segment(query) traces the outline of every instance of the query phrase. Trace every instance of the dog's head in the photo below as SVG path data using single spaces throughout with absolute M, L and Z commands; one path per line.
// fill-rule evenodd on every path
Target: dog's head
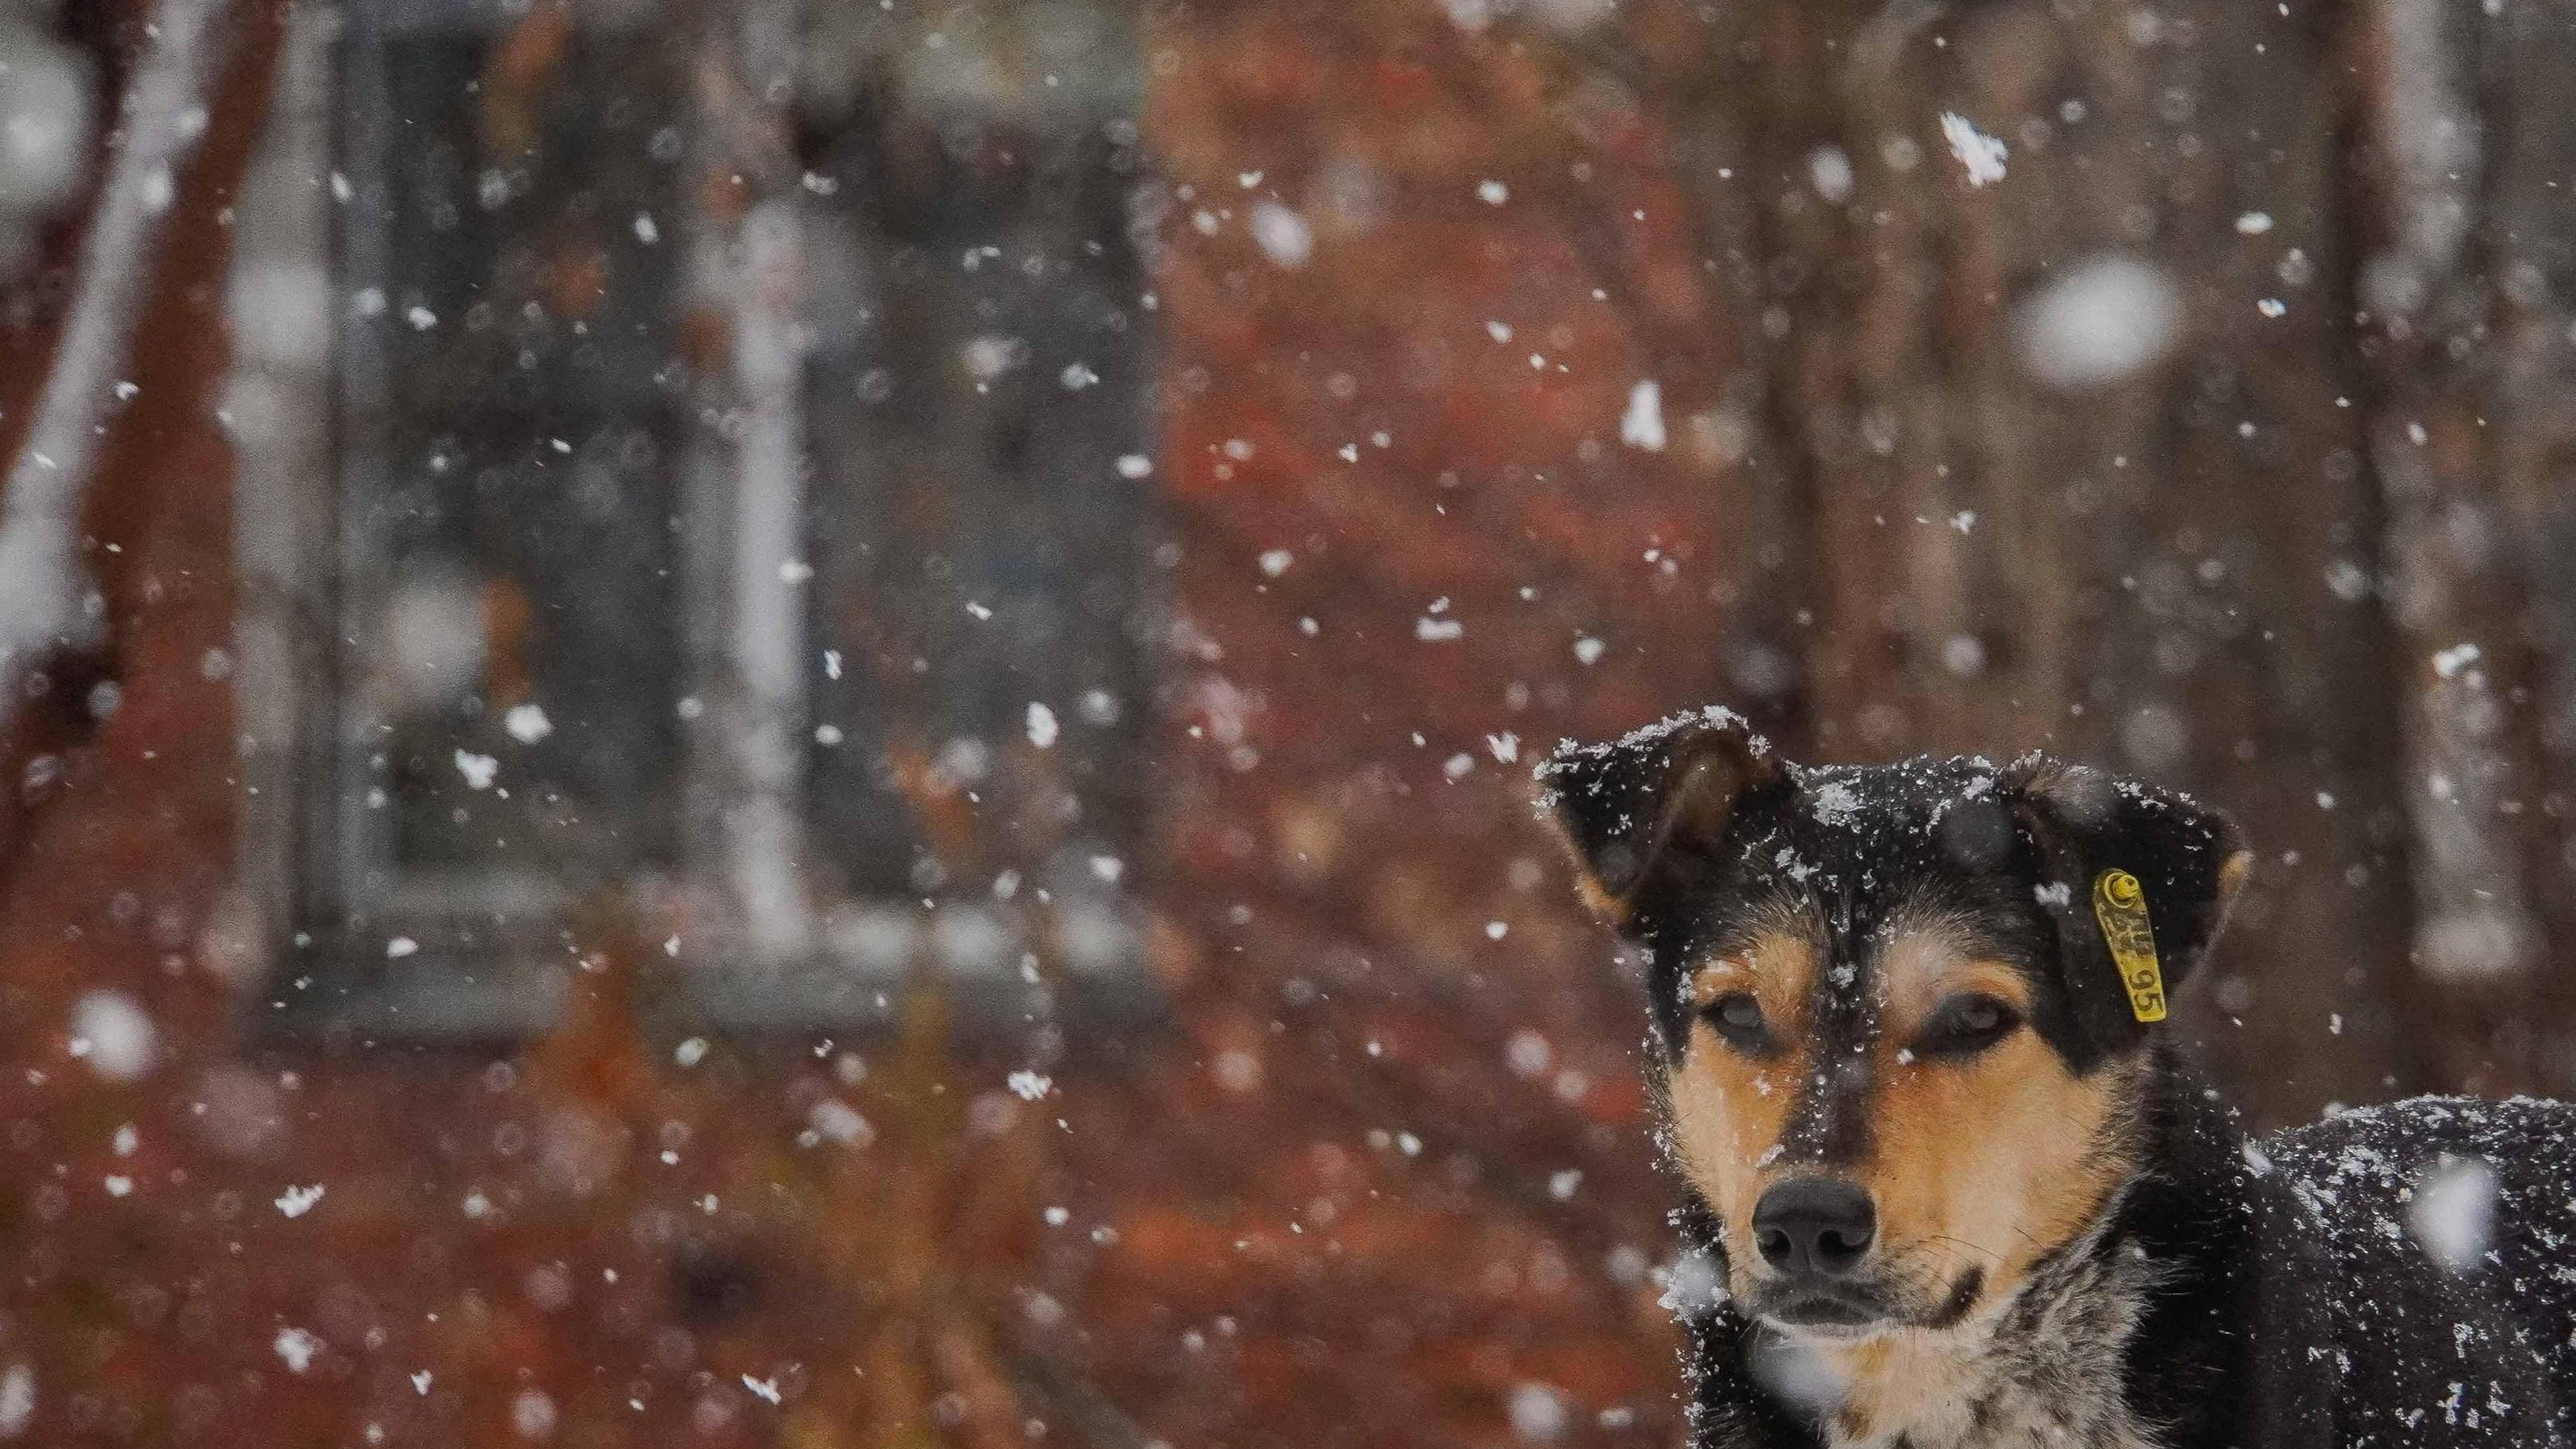
M 1676 1164 L 1713 1218 L 1731 1293 L 1754 1315 L 1825 1338 L 1950 1325 L 2011 1293 L 2043 1257 L 2080 1234 L 2139 1165 L 2139 1109 L 2161 999 L 2204 957 L 2250 861 L 2229 821 L 2183 796 L 2033 755 L 2003 768 L 1966 758 L 1856 767 L 1802 767 L 1780 758 L 1735 715 L 1712 708 L 1597 746 L 1564 745 L 1539 773 L 1594 904 L 1649 961 L 1652 1033 Z

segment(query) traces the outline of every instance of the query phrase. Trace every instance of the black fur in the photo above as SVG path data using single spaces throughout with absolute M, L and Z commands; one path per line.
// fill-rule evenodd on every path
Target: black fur
M 2115 864 L 2145 881 L 2154 936 L 2170 989 L 2204 957 L 2222 920 L 2238 844 L 2232 826 L 2188 798 L 2033 757 L 2002 768 L 1974 758 L 1810 770 L 1780 760 L 1733 715 L 1712 709 L 1601 746 L 1564 746 L 1539 774 L 1577 852 L 1649 966 L 1651 1042 L 1661 1068 L 1676 1062 L 1689 1033 L 1688 966 L 1783 909 L 1823 924 L 1816 1001 L 1820 1061 L 1865 1040 L 1867 941 L 1896 911 L 1937 911 L 2032 984 L 2032 1028 L 2079 1074 L 2133 1063 L 2136 1170 L 2095 1219 L 2036 1268 L 1996 1334 L 2029 1361 L 1958 1444 L 2105 1443 L 2176 1449 L 2362 1449 L 2366 1446 L 2576 1445 L 2576 1110 L 2555 1103 L 2425 1099 L 2349 1113 L 2254 1143 L 2158 1028 L 2135 1021 L 2091 912 L 2090 879 Z M 1831 1423 L 1776 1396 L 1763 1366 L 1780 1341 L 1723 1294 L 1676 1291 L 1685 1331 L 1694 1449 L 1801 1449 L 1833 1443 Z M 1830 1163 L 1865 1117 L 1868 1083 L 1816 1073 L 1812 1153 Z M 1724 1276 L 1720 1226 L 1687 1187 L 1677 1229 Z M 2460 1232 L 2476 1251 L 2459 1264 L 2440 1260 L 2446 1225 L 2492 1202 L 2491 1232 Z

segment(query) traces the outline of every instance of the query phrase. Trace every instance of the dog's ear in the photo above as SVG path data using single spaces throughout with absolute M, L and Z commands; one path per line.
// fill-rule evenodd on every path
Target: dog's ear
M 1614 925 L 1628 922 L 1642 888 L 1659 865 L 1676 856 L 1713 849 L 1744 795 L 1781 779 L 1781 766 L 1766 742 L 1732 711 L 1712 706 L 1697 713 L 1678 716 L 1604 744 L 1582 745 L 1567 740 L 1537 771 L 1543 801 L 1572 849 L 1581 882 L 1593 906 Z
M 2068 989 L 2088 1034 L 2106 1049 L 2133 1042 L 2149 1023 L 2164 1019 L 2166 993 L 2178 988 L 2209 952 L 2251 868 L 2252 855 L 2228 817 L 2181 794 L 2033 754 L 2008 769 L 1999 790 L 2032 861 L 2036 897 L 2057 923 Z

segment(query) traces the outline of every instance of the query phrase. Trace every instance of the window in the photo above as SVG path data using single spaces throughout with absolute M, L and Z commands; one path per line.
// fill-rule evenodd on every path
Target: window
M 882 1017 L 913 970 L 942 970 L 970 1016 L 1132 1008 L 1143 998 L 1132 891 L 1149 543 L 1149 317 L 1140 255 L 1134 16 L 1100 4 L 987 5 L 935 22 L 859 7 L 818 7 L 779 43 L 779 6 L 737 20 L 633 0 L 570 6 L 370 0 L 304 46 L 249 191 L 237 283 L 313 322 L 314 342 L 247 341 L 241 521 L 252 875 L 285 939 L 273 1009 L 294 1022 L 428 1038 L 524 1030 L 549 1016 L 579 952 L 612 935 L 643 942 L 682 1011 L 739 1027 L 840 1025 Z M 754 85 L 765 56 L 793 57 L 791 84 Z

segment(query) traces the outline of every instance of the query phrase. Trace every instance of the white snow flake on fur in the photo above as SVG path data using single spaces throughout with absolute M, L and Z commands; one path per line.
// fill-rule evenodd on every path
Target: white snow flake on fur
M 1830 827 L 1847 824 L 1857 817 L 1862 801 L 1856 789 L 1846 781 L 1831 781 L 1817 788 L 1813 793 L 1811 809 L 1814 819 Z

